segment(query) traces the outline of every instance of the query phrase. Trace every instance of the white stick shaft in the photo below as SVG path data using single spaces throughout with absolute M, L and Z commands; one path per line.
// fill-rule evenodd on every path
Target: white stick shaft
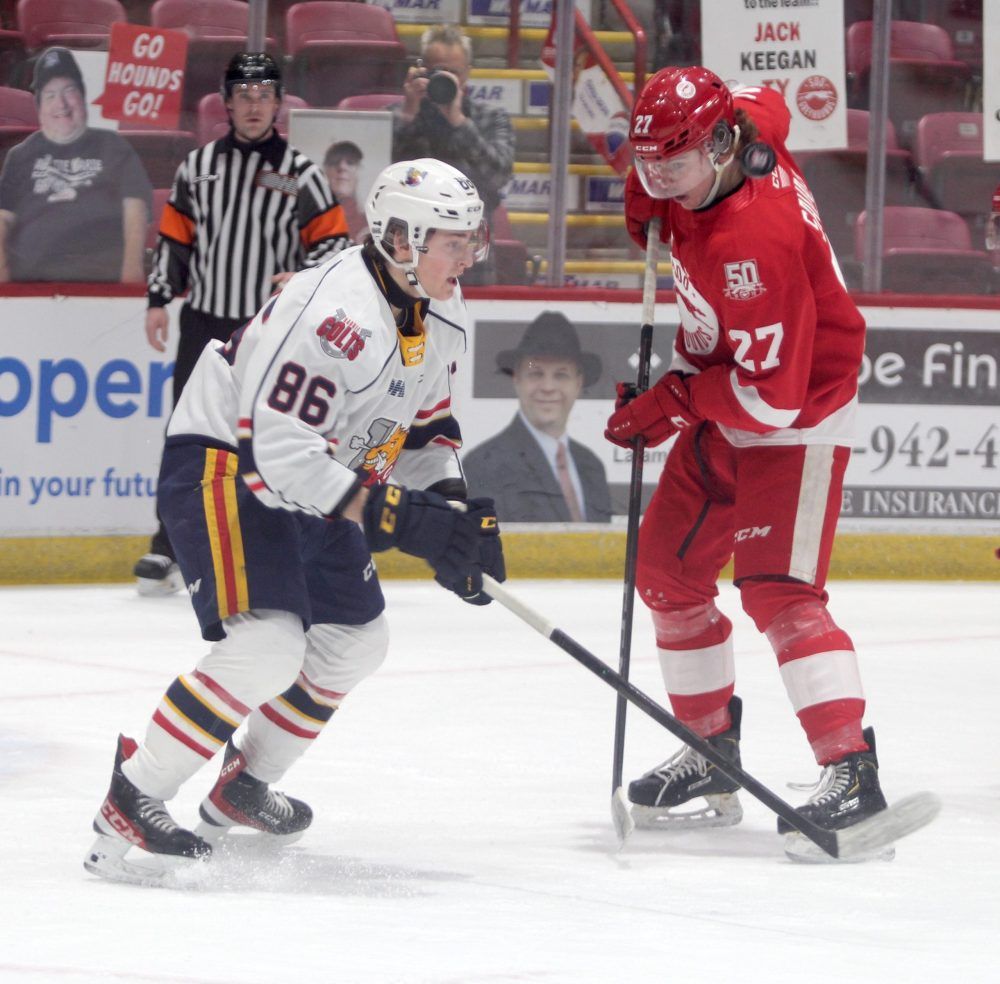
M 515 614 L 545 637 L 550 638 L 555 629 L 554 625 L 515 596 L 489 575 L 483 574 L 483 585 L 486 592 L 503 606 Z
M 661 221 L 659 217 L 652 217 L 647 230 L 647 243 L 644 272 L 642 322 L 649 325 L 653 324 L 657 275 L 657 270 L 660 241 L 660 231 Z

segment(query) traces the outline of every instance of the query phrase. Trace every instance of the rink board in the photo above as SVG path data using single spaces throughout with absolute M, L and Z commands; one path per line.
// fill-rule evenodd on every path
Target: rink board
M 831 579 L 952 580 L 1000 580 L 1000 536 L 860 534 L 842 533 L 837 538 L 831 565 Z M 112 583 L 130 580 L 133 563 L 148 549 L 148 538 L 135 536 L 107 537 L 15 538 L 0 540 L 0 584 Z M 513 578 L 572 578 L 576 579 L 621 578 L 624 569 L 625 531 L 589 528 L 585 531 L 559 526 L 538 527 L 526 524 L 507 528 L 503 537 L 508 573 Z M 414 579 L 430 577 L 429 567 L 421 560 L 391 551 L 375 557 L 382 579 Z M 723 573 L 723 578 L 731 577 L 731 565 Z
M 61 285 L 6 285 L 5 342 L 0 361 L 0 584 L 127 580 L 153 529 L 156 475 L 169 402 L 173 355 L 149 349 L 143 331 L 144 297 L 140 291 Z M 997 578 L 1000 566 L 993 553 L 1000 541 L 1000 337 L 995 330 L 998 302 L 992 299 L 896 298 L 892 306 L 871 297 L 860 299 L 870 330 L 861 379 L 857 439 L 846 481 L 833 577 Z M 600 439 L 616 381 L 633 373 L 640 299 L 637 291 L 505 289 L 470 292 L 469 370 L 457 375 L 453 397 L 467 448 L 473 448 L 505 426 L 518 409 L 509 378 L 496 370 L 500 353 L 516 347 L 527 325 L 546 309 L 564 312 L 575 325 L 583 347 L 602 361 L 600 379 L 583 393 L 570 416 L 570 435 L 593 448 L 605 468 L 616 518 L 611 527 L 520 527 L 505 523 L 507 551 L 514 575 L 528 577 L 620 577 L 624 554 L 624 524 L 631 467 L 628 454 Z M 654 375 L 666 368 L 677 321 L 673 296 L 665 292 L 657 296 Z M 426 566 L 403 557 L 382 556 L 379 565 L 384 577 L 420 577 Z M 647 451 L 642 500 L 649 500 L 669 445 Z

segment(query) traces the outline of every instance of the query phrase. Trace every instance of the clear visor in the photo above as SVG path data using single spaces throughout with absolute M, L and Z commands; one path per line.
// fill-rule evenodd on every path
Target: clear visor
M 455 262 L 468 257 L 472 264 L 483 262 L 489 256 L 490 236 L 487 223 L 483 219 L 475 231 L 458 233 L 447 230 L 431 230 L 435 235 L 429 234 L 423 246 L 418 250 L 425 254 L 432 250 L 438 255 L 443 254 Z
M 707 178 L 715 173 L 708 155 L 703 148 L 698 147 L 664 159 L 635 158 L 635 167 L 644 188 L 653 199 L 667 199 L 686 195 Z

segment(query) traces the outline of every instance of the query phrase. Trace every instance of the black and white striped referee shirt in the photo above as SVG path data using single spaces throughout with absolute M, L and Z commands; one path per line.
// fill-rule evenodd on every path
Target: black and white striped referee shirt
M 179 166 L 161 221 L 153 268 L 148 279 L 149 307 L 161 307 L 187 289 L 189 305 L 195 310 L 221 318 L 250 319 L 274 291 L 271 279 L 274 274 L 316 265 L 349 244 L 347 222 L 322 170 L 275 132 L 269 139 L 252 145 L 241 145 L 230 132 L 224 137 L 191 152 Z

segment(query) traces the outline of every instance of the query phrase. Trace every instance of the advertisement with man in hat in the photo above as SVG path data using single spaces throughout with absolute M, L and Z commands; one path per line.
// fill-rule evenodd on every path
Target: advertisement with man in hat
M 134 149 L 116 132 L 89 126 L 86 92 L 81 70 L 72 52 L 60 46 L 44 51 L 35 64 L 32 87 L 38 112 L 39 130 L 9 151 L 0 174 L 0 281 L 52 281 L 145 282 L 143 254 L 152 198 L 151 183 Z
M 582 350 L 576 329 L 562 313 L 545 310 L 529 324 L 515 349 L 499 351 L 496 358 L 498 370 L 512 378 L 519 409 L 506 429 L 469 451 L 461 459 L 471 497 L 489 492 L 494 498 L 500 522 L 611 522 L 611 503 L 604 465 L 590 449 L 567 435 L 567 425 L 572 407 L 585 388 L 596 382 L 602 372 L 599 356 Z

